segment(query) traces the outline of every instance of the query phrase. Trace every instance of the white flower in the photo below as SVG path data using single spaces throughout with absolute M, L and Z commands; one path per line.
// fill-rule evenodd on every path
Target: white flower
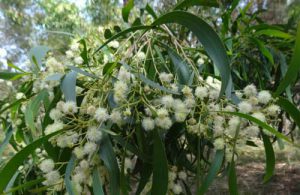
M 146 56 L 144 52 L 138 52 L 136 55 L 138 61 L 142 61 L 146 59 Z
M 269 115 L 274 116 L 276 116 L 280 111 L 280 107 L 276 105 L 269 105 L 271 106 L 267 107 L 267 111 Z
M 248 85 L 243 89 L 244 93 L 247 97 L 254 96 L 256 96 L 257 92 L 256 86 L 253 84 L 249 84 L 251 85 Z
M 221 81 L 217 79 L 210 76 L 209 75 L 206 79 L 207 84 L 213 88 L 218 91 L 220 91 L 221 87 Z
M 235 112 L 236 111 L 234 107 L 230 105 L 228 105 L 223 109 L 226 111 L 231 112 Z
M 114 99 L 116 103 L 119 103 L 125 100 L 127 95 L 128 88 L 127 84 L 123 81 L 118 81 L 114 83 Z
M 77 113 L 78 109 L 76 103 L 73 101 L 68 101 L 63 105 L 63 109 L 62 107 L 64 113 L 66 114 L 70 114 Z
M 53 109 L 51 110 L 49 115 L 52 120 L 56 121 L 61 119 L 63 115 L 61 111 L 55 108 L 56 109 Z
M 25 98 L 25 94 L 21 92 L 20 92 L 16 94 L 16 99 L 19 100 L 23 98 Z
M 184 86 L 182 90 L 183 94 L 186 96 L 192 96 L 192 89 L 190 87 L 186 86 Z
M 45 185 L 52 185 L 58 183 L 59 179 L 60 179 L 60 175 L 58 171 L 56 170 L 50 172 L 45 175 L 46 180 L 42 183 Z
M 252 111 L 252 105 L 249 103 L 245 101 L 243 101 L 239 103 L 238 106 L 240 112 L 244 113 L 248 113 Z
M 170 83 L 172 81 L 173 77 L 173 75 L 172 74 L 168 74 L 168 73 L 163 72 L 159 74 L 159 77 L 162 82 Z
M 256 125 L 252 125 L 248 127 L 245 129 L 246 136 L 247 135 L 251 137 L 254 137 L 258 135 L 259 131 L 259 127 Z
M 123 112 L 124 116 L 128 117 L 131 116 L 132 112 L 131 114 L 131 109 L 129 108 L 125 108 L 127 109 Z
M 51 172 L 54 168 L 54 161 L 51 159 L 46 159 L 44 160 L 43 160 L 39 166 L 40 169 L 45 173 Z
M 161 118 L 165 117 L 169 115 L 168 111 L 164 108 L 161 108 L 157 110 L 157 115 L 160 119 Z
M 77 171 L 75 175 L 72 177 L 73 181 L 78 184 L 85 183 L 86 179 L 87 181 L 86 174 L 85 175 L 84 171 L 80 170 L 78 171 Z
M 250 116 L 254 116 L 252 117 L 259 119 L 261 121 L 265 122 L 266 119 L 263 113 L 259 112 L 256 112 L 254 113 Z
M 108 43 L 109 48 L 110 47 L 117 49 L 119 46 L 120 45 L 118 41 L 115 40 Z
M 118 73 L 118 76 L 117 77 L 120 81 L 129 82 L 131 77 L 131 73 L 127 71 L 124 67 L 121 67 Z
M 85 153 L 84 152 L 82 148 L 80 147 L 76 147 L 73 151 L 77 159 L 82 159 L 83 158 Z
M 183 192 L 181 191 L 183 191 L 181 186 L 178 184 L 174 184 L 172 187 L 172 192 L 173 190 L 174 194 L 179 194 Z
M 134 164 L 133 164 L 131 159 L 127 158 L 125 158 L 124 163 L 124 168 L 127 173 L 128 168 L 129 170 L 133 170 L 134 166 Z
M 185 181 L 187 179 L 187 175 L 186 172 L 182 171 L 181 171 L 178 173 L 178 177 L 183 180 Z
M 56 142 L 57 140 L 57 146 L 61 147 L 62 148 L 69 147 L 73 147 L 76 142 L 77 144 L 78 138 L 79 136 L 77 132 L 72 132 L 73 131 L 69 132 L 65 133 L 67 134 L 60 135 L 58 136 Z
M 80 65 L 84 62 L 84 61 L 81 56 L 79 56 L 75 58 L 74 59 L 75 64 Z
M 88 140 L 91 141 L 96 142 L 101 140 L 102 136 L 102 132 L 98 129 L 97 128 L 96 126 L 92 126 L 88 128 L 87 133 L 86 135 Z
M 218 99 L 220 92 L 219 90 L 214 89 L 210 89 L 209 91 L 209 95 L 210 99 L 214 100 Z
M 172 126 L 172 122 L 170 118 L 168 117 L 157 117 L 155 120 L 155 124 L 159 127 L 163 129 L 168 129 Z
M 197 61 L 197 64 L 201 65 L 205 63 L 203 62 L 205 62 L 203 58 L 200 57 Z
M 93 142 L 86 142 L 83 149 L 85 155 L 86 154 L 94 154 L 92 153 L 96 152 L 97 148 L 97 145 Z
M 172 95 L 165 95 L 167 96 L 163 96 L 161 99 L 161 103 L 167 108 L 171 108 L 172 107 L 174 103 L 174 99 L 173 99 Z
M 195 96 L 200 99 L 202 100 L 208 96 L 208 89 L 205 87 L 197 87 L 195 91 Z
M 110 117 L 111 121 L 116 124 L 120 126 L 123 124 L 123 120 L 122 116 L 120 112 L 114 109 L 111 114 Z
M 214 146 L 216 150 L 219 150 L 224 148 L 225 142 L 224 144 L 224 139 L 222 138 L 217 138 L 214 142 Z
M 62 122 L 58 122 L 58 121 L 54 123 L 47 126 L 45 130 L 45 134 L 47 135 L 55 132 L 59 130 L 63 129 L 64 125 Z
M 147 117 L 143 119 L 142 124 L 143 127 L 146 131 L 153 130 L 155 126 L 154 120 L 149 117 Z
M 258 101 L 263 104 L 267 104 L 272 98 L 271 93 L 270 95 L 269 91 L 264 90 L 258 93 Z
M 106 109 L 101 107 L 99 107 L 96 111 L 94 117 L 97 121 L 101 123 L 104 122 L 109 119 L 109 116 Z
M 70 47 L 71 50 L 75 52 L 79 50 L 79 48 L 80 44 L 78 43 L 73 43 Z
M 70 50 L 66 51 L 66 56 L 69 60 L 70 59 L 74 57 L 74 53 Z
M 95 106 L 92 105 L 88 107 L 87 110 L 87 114 L 92 115 L 94 115 L 96 110 Z
M 240 122 L 240 118 L 235 116 L 236 117 L 232 117 L 228 122 L 229 128 L 230 131 L 234 131 L 235 132 L 237 128 L 241 121 Z

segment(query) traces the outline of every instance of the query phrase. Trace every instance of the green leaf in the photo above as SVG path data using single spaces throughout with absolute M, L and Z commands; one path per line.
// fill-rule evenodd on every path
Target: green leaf
M 255 43 L 253 44 L 256 44 L 263 55 L 274 65 L 274 61 L 273 56 L 269 50 L 268 50 L 263 42 L 255 38 L 251 37 L 250 40 L 253 40 L 251 41 Z
M 17 70 L 21 72 L 26 73 L 25 71 L 15 65 L 9 60 L 7 60 L 7 64 L 8 66 Z
M 154 195 L 163 195 L 167 194 L 168 186 L 168 163 L 163 143 L 160 137 L 157 129 L 156 129 L 154 130 L 153 131 L 153 172 L 152 183 L 151 194 Z
M 75 166 L 75 161 L 76 159 L 74 155 L 72 155 L 72 156 L 68 163 L 66 168 L 64 180 L 68 194 L 71 195 L 75 195 L 77 194 L 75 189 L 74 188 L 74 187 L 70 178 L 71 178 L 72 172 Z
M 30 74 L 28 73 L 22 73 L 12 72 L 4 71 L 0 71 L 0 79 L 9 80 L 16 80 L 24 76 Z
M 62 132 L 63 131 L 58 131 L 40 138 L 36 140 L 30 144 L 25 147 L 13 156 L 9 161 L 2 169 L 0 172 L 1 179 L 0 182 L 0 192 L 4 191 L 5 187 L 6 187 L 10 180 L 18 169 L 18 168 L 30 154 L 34 153 L 35 149 L 39 147 L 46 141 L 52 137 Z
M 100 78 L 95 75 L 85 71 L 77 67 L 73 66 L 68 66 L 68 68 L 69 68 L 75 72 L 76 72 L 83 75 L 96 79 L 98 79 Z
M 197 195 L 201 195 L 205 194 L 205 193 L 208 189 L 211 184 L 218 173 L 222 165 L 224 155 L 224 151 L 222 150 L 217 150 L 213 161 L 211 165 L 208 173 L 203 182 L 201 186 L 197 191 Z
M 0 145 L 0 163 L 2 160 L 2 155 L 6 147 L 9 143 L 10 139 L 13 134 L 13 130 L 10 124 L 5 131 L 6 133 L 5 139 L 3 141 Z
M 278 97 L 278 99 L 277 104 L 286 112 L 292 117 L 294 121 L 297 125 L 299 128 L 300 126 L 300 112 L 299 110 L 295 105 L 285 98 L 281 97 Z
M 147 4 L 145 8 L 146 11 L 155 19 L 157 19 L 157 16 L 155 12 L 151 6 L 147 3 Z
M 136 195 L 139 195 L 141 193 L 148 182 L 152 173 L 152 165 L 145 162 L 143 162 L 142 167 L 140 173 L 140 178 L 136 193 Z
M 63 80 L 62 79 L 61 85 L 61 89 L 65 97 L 65 100 L 68 101 L 72 101 L 76 102 L 76 85 L 77 73 L 73 71 L 67 73 Z
M 80 55 L 82 58 L 84 62 L 82 62 L 88 66 L 89 66 L 88 52 L 86 42 L 84 39 L 82 39 L 78 42 L 81 43 L 83 45 L 83 49 L 80 54 Z
M 101 181 L 101 176 L 100 178 L 99 172 L 97 168 L 96 167 L 93 171 L 93 193 L 96 195 L 104 195 L 103 188 L 102 190 L 102 185 L 103 185 Z
M 194 6 L 202 6 L 215 7 L 219 7 L 219 5 L 217 1 L 215 0 L 184 0 L 182 1 L 176 5 L 175 6 L 175 10 L 184 8 Z
M 124 21 L 127 22 L 128 22 L 128 20 L 130 12 L 134 6 L 134 0 L 128 0 L 127 2 L 122 9 L 122 16 Z
M 192 80 L 194 79 L 190 77 L 195 75 L 191 74 L 191 71 L 188 64 L 173 50 L 169 48 L 168 51 L 168 53 L 170 57 L 174 67 L 175 72 L 178 78 L 179 83 L 183 85 L 188 85 L 190 84 L 190 80 Z
M 9 182 L 6 187 L 5 192 L 7 191 L 14 185 L 15 181 L 19 175 L 21 173 L 18 171 L 17 170 Z M 10 195 L 13 193 L 7 193 Z
M 154 27 L 150 26 L 135 26 L 133 27 L 132 27 L 120 32 L 121 33 L 116 34 L 110 38 L 98 48 L 96 50 L 93 54 L 93 55 L 99 51 L 104 47 L 110 42 L 114 40 L 131 32 L 134 32 L 138 30 L 148 30 Z
M 190 13 L 182 11 L 174 11 L 166 14 L 158 18 L 153 24 L 154 26 L 159 25 L 170 23 L 177 23 L 188 28 L 188 29 L 192 31 L 201 43 L 208 54 L 218 69 L 220 73 L 222 84 L 220 92 L 220 97 L 224 93 L 231 79 L 231 75 L 229 63 L 224 45 L 218 35 L 213 29 L 213 28 L 200 18 Z
M 243 118 L 255 123 L 264 129 L 268 131 L 274 135 L 278 138 L 282 139 L 290 143 L 295 145 L 288 137 L 279 132 L 275 129 L 264 122 L 263 122 L 258 119 L 251 116 L 247 114 L 236 112 L 232 112 L 218 111 L 221 113 L 233 115 Z
M 110 186 L 110 194 L 119 195 L 120 195 L 120 172 L 117 161 L 116 156 L 111 143 L 109 136 L 105 133 L 103 133 L 104 135 L 101 142 L 99 154 L 100 154 L 100 157 L 103 161 L 108 171 L 110 180 L 109 184 Z
M 260 35 L 266 35 L 272 37 L 287 39 L 289 39 L 293 38 L 293 36 L 287 33 L 283 32 L 279 30 L 273 29 L 262 29 L 264 30 L 260 30 L 255 33 L 255 34 Z
M 29 57 L 32 63 L 37 65 L 33 67 L 35 71 L 35 72 L 39 72 L 40 68 L 42 65 L 42 61 L 44 57 L 45 57 L 47 53 L 50 49 L 49 47 L 45 46 L 37 46 L 33 48 L 29 51 Z
M 21 189 L 26 189 L 32 186 L 40 183 L 46 179 L 43 178 L 38 178 L 38 179 L 26 182 L 26 183 L 20 185 L 6 190 L 5 193 L 6 194 L 14 192 Z
M 300 50 L 300 23 L 298 24 L 297 33 L 295 47 L 294 52 L 292 57 L 291 62 L 287 71 L 284 77 L 280 83 L 275 93 L 276 96 L 278 96 L 283 92 L 284 92 L 287 87 L 295 81 L 298 75 L 300 68 L 300 54 L 299 56 Z
M 263 178 L 264 183 L 268 182 L 270 180 L 274 173 L 275 167 L 275 156 L 272 144 L 270 141 L 269 137 L 263 133 L 262 132 L 262 136 L 265 150 L 266 160 L 266 165 L 264 179 Z
M 178 95 L 179 95 L 179 92 L 174 91 L 166 88 L 151 80 L 147 78 L 142 74 L 136 74 L 137 77 L 146 84 L 154 88 L 158 89 L 167 93 Z
M 238 195 L 239 193 L 238 194 L 237 183 L 237 178 L 236 176 L 235 163 L 233 159 L 231 163 L 230 162 L 229 173 L 228 183 L 230 195 Z
M 49 98 L 48 100 L 49 95 L 47 91 L 45 89 L 40 92 L 30 101 L 26 108 L 25 113 L 25 122 L 28 127 L 33 131 L 35 131 L 35 119 L 37 115 L 40 107 L 41 102 L 43 101 L 45 105 L 49 102 Z

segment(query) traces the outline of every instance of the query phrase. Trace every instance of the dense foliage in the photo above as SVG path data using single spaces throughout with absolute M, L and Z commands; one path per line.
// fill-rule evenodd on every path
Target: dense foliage
M 292 139 L 300 125 L 300 112 L 294 104 L 294 85 L 299 79 L 300 26 L 292 22 L 284 25 L 269 25 L 260 18 L 259 11 L 249 14 L 250 6 L 238 7 L 238 1 L 222 5 L 212 1 L 184 1 L 176 5 L 173 10 L 159 16 L 149 4 L 140 10 L 134 9 L 134 2 L 129 0 L 120 12 L 127 28 L 122 30 L 122 26 L 110 25 L 91 30 L 86 37 L 72 38 L 71 44 L 62 54 L 45 46 L 32 48 L 29 55 L 30 61 L 23 70 L 9 61 L 12 72 L 0 72 L 1 98 L 0 111 L 1 115 L 0 146 L 0 192 L 19 194 L 28 193 L 109 194 L 205 194 L 214 178 L 220 173 L 229 177 L 229 190 L 231 194 L 238 194 L 235 166 L 246 147 L 265 147 L 266 165 L 263 182 L 268 182 L 273 175 L 275 167 L 275 158 L 273 144 L 292 144 L 297 150 L 300 146 Z M 216 18 L 209 21 L 203 19 L 191 6 L 204 7 L 218 14 Z M 56 16 L 47 18 L 55 20 Z M 223 21 L 218 24 L 220 17 Z

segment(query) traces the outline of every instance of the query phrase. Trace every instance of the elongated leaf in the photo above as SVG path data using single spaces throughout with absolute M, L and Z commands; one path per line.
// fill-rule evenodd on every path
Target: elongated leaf
M 168 53 L 171 59 L 174 66 L 174 69 L 176 74 L 178 78 L 179 83 L 183 85 L 189 85 L 191 79 L 192 80 L 194 79 L 190 77 L 193 76 L 194 76 L 191 72 L 189 65 L 179 56 L 176 52 L 169 48 L 168 51 Z
M 262 133 L 263 141 L 265 150 L 266 160 L 266 165 L 264 179 L 263 178 L 264 183 L 268 182 L 270 180 L 274 173 L 275 167 L 275 156 L 272 144 L 268 136 Z
M 36 148 L 40 147 L 43 143 L 52 137 L 62 132 L 63 131 L 58 131 L 40 138 L 28 145 L 21 150 L 12 157 L 9 161 L 2 169 L 0 172 L 1 179 L 0 180 L 0 192 L 4 191 L 5 188 L 10 180 L 17 170 L 18 168 L 28 156 L 34 152 Z
M 1 144 L 0 142 L 0 163 L 2 159 L 2 155 L 6 147 L 9 143 L 10 139 L 13 134 L 13 130 L 11 126 L 11 125 L 6 129 L 5 133 L 6 131 L 6 135 L 5 138 Z
M 103 185 L 100 177 L 99 172 L 96 167 L 93 171 L 93 193 L 96 195 L 104 195 L 104 194 L 102 186 Z
M 68 101 L 72 101 L 76 102 L 76 85 L 77 73 L 73 71 L 72 71 L 67 74 L 66 75 L 61 84 L 61 89 L 65 97 L 65 100 Z
M 122 16 L 124 21 L 127 22 L 128 22 L 129 15 L 131 10 L 134 6 L 134 0 L 128 0 L 127 2 L 122 9 Z
M 262 29 L 264 30 L 260 30 L 256 32 L 256 34 L 261 35 L 265 35 L 273 37 L 288 39 L 294 38 L 293 37 L 293 36 L 287 33 L 283 32 L 279 30 L 273 29 Z
M 151 80 L 147 78 L 142 74 L 137 74 L 136 76 L 142 80 L 140 81 L 142 81 L 146 84 L 152 87 L 171 94 L 177 94 L 177 95 L 180 93 L 166 88 Z
M 22 77 L 26 75 L 28 75 L 28 73 L 20 73 L 14 72 L 0 71 L 0 79 L 9 80 L 15 80 Z
M 9 60 L 7 60 L 7 64 L 8 66 L 17 70 L 21 72 L 26 73 L 25 71 L 15 65 Z
M 147 4 L 145 8 L 146 11 L 155 19 L 157 19 L 157 16 L 155 12 L 151 6 L 147 3 Z
M 63 76 L 63 74 L 59 73 L 55 73 L 53 74 L 52 74 L 46 77 L 45 80 L 46 81 L 59 81 Z
M 278 99 L 277 104 L 286 112 L 292 117 L 294 121 L 297 125 L 299 128 L 300 126 L 300 112 L 298 108 L 292 103 L 288 100 L 282 97 L 278 97 Z
M 119 195 L 120 193 L 120 172 L 117 161 L 116 156 L 114 151 L 110 140 L 108 135 L 105 132 L 100 146 L 100 152 L 99 150 L 100 157 L 103 161 L 108 171 L 110 180 L 109 184 L 110 186 L 110 194 Z
M 32 186 L 40 183 L 46 179 L 43 178 L 38 178 L 38 179 L 26 182 L 26 183 L 20 185 L 6 190 L 5 194 L 8 194 L 16 191 L 22 189 L 26 189 Z
M 104 47 L 110 42 L 114 40 L 131 32 L 134 32 L 140 30 L 148 30 L 154 27 L 151 26 L 134 26 L 132 27 L 120 32 L 120 33 L 114 35 L 110 38 L 98 48 L 96 50 L 93 55 L 99 51 Z
M 82 39 L 78 42 L 81 43 L 83 45 L 83 49 L 80 54 L 80 55 L 82 58 L 84 62 L 83 63 L 87 65 L 89 68 L 89 63 L 88 52 L 86 42 L 84 39 Z
M 142 168 L 140 172 L 140 178 L 138 186 L 136 193 L 136 195 L 139 195 L 141 193 L 148 182 L 152 173 L 152 165 L 147 163 L 143 163 Z
M 167 194 L 168 184 L 168 164 L 164 146 L 162 142 L 157 129 L 156 128 L 153 132 L 153 172 L 152 183 L 151 194 L 154 195 L 163 195 Z
M 15 173 L 9 182 L 6 187 L 5 192 L 9 190 L 14 184 L 15 181 L 20 173 L 21 172 L 17 171 Z M 13 193 L 7 193 L 10 195 Z
M 297 30 L 297 34 L 294 52 L 292 57 L 291 62 L 287 71 L 284 77 L 280 83 L 275 93 L 276 96 L 278 96 L 283 92 L 284 92 L 287 87 L 295 81 L 298 75 L 300 68 L 300 54 L 299 56 L 300 50 L 300 24 L 299 22 Z
M 223 44 L 217 33 L 213 30 L 211 26 L 207 24 L 204 20 L 190 13 L 182 11 L 174 11 L 166 14 L 160 17 L 154 21 L 153 26 L 158 25 L 170 23 L 177 23 L 187 28 L 192 31 L 201 43 L 208 54 L 218 69 L 220 73 L 222 84 L 220 92 L 220 97 L 224 93 L 231 78 L 231 75 L 229 63 L 224 45 Z
M 90 77 L 95 79 L 99 79 L 100 78 L 95 75 L 85 71 L 77 67 L 72 66 L 68 66 L 70 69 L 80 74 Z
M 37 73 L 39 71 L 41 66 L 42 66 L 42 61 L 44 57 L 45 57 L 47 53 L 50 49 L 49 47 L 45 46 L 37 46 L 33 48 L 29 51 L 29 57 L 32 63 L 37 65 L 35 67 L 34 65 L 34 69 Z
M 208 173 L 203 182 L 201 186 L 197 191 L 197 194 L 199 195 L 203 195 L 208 189 L 211 184 L 218 173 L 221 167 L 224 155 L 224 151 L 222 150 L 217 150 L 213 161 L 211 165 Z
M 76 190 L 75 192 L 74 187 L 70 178 L 73 170 L 75 166 L 75 161 L 76 159 L 74 155 L 72 155 L 72 156 L 68 163 L 66 168 L 64 181 L 66 186 L 67 191 L 69 195 L 76 195 Z
M 238 194 L 237 183 L 237 179 L 236 175 L 235 164 L 234 160 L 230 163 L 229 174 L 228 183 L 230 195 L 238 195 L 239 193 Z
M 42 90 L 39 94 L 30 101 L 26 108 L 25 113 L 25 121 L 27 126 L 33 131 L 35 131 L 35 120 L 36 116 L 40 113 L 38 111 L 40 107 L 41 102 L 42 102 L 43 100 L 45 105 L 49 100 L 48 98 L 49 96 L 48 92 L 46 90 Z
M 253 117 L 247 114 L 236 112 L 230 112 L 220 111 L 220 113 L 228 114 L 237 116 L 243 118 L 247 119 L 248 120 L 255 123 L 264 129 L 268 131 L 277 137 L 282 139 L 290 143 L 295 145 L 288 137 L 277 131 L 277 130 L 265 123 L 256 118 Z
M 263 42 L 255 38 L 251 37 L 250 39 L 256 44 L 263 55 L 273 64 L 274 64 L 274 62 L 273 55 L 271 53 L 266 47 Z
M 193 6 L 204 6 L 215 7 L 219 7 L 219 5 L 217 1 L 215 0 L 184 0 L 182 1 L 176 5 L 174 9 L 177 10 L 175 9 L 180 9 Z

